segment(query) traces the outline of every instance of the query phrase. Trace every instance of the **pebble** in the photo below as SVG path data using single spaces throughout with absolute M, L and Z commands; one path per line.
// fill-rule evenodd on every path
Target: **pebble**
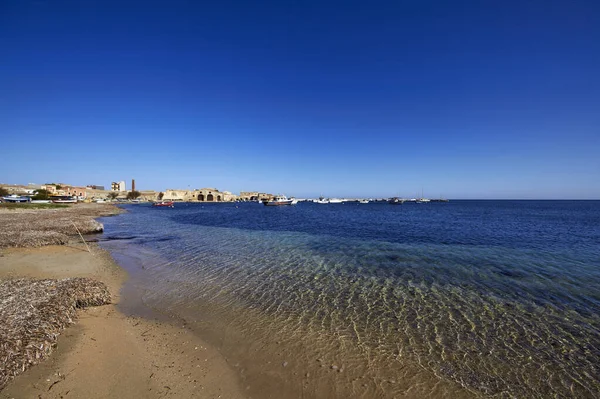
M 332 364 L 331 369 L 336 370 L 338 369 L 338 366 L 334 365 L 333 366 Z
M 282 364 L 283 367 L 286 367 L 288 364 L 287 360 L 286 362 L 285 360 Z

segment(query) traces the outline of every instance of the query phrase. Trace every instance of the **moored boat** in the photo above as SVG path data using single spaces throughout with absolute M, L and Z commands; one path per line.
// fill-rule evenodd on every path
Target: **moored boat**
M 77 203 L 78 201 L 76 197 L 68 196 L 55 196 L 57 197 L 52 197 L 52 202 L 55 203 L 64 204 Z
M 393 197 L 388 200 L 388 203 L 394 205 L 399 205 L 404 203 L 406 201 L 403 199 L 401 199 L 397 197 Z
M 167 207 L 174 208 L 174 202 L 172 201 L 160 201 L 162 202 L 157 202 L 152 204 L 153 207 Z
M 2 199 L 4 202 L 13 203 L 19 203 L 30 202 L 32 198 L 28 197 L 24 197 L 13 194 L 14 195 L 7 196 L 2 198 Z
M 263 202 L 265 206 L 274 206 L 291 205 L 295 205 L 297 202 L 297 200 L 293 198 L 288 199 L 285 195 L 279 195 L 275 197 L 272 200 Z

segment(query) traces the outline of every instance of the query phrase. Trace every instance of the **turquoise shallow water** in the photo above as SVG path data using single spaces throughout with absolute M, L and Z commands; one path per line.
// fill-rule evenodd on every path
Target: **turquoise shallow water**
M 142 205 L 125 206 L 129 213 L 105 220 L 105 247 L 117 254 L 136 253 L 139 281 L 145 303 L 161 311 L 185 318 L 238 362 L 241 372 L 249 382 L 266 373 L 292 385 L 305 396 L 390 397 L 405 396 L 424 397 L 600 397 L 600 201 L 455 201 L 446 203 L 392 205 L 382 204 L 342 204 L 322 205 L 302 203 L 294 207 L 272 208 L 254 204 L 177 204 L 175 209 L 157 209 Z

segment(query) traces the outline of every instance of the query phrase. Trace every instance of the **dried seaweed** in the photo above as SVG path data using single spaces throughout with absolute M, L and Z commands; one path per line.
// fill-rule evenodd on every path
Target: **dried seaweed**
M 60 245 L 68 243 L 71 238 L 78 235 L 77 228 L 83 234 L 90 234 L 103 232 L 103 225 L 94 218 L 117 214 L 121 212 L 120 208 L 107 204 L 78 204 L 69 208 L 59 209 L 36 209 L 0 210 L 0 248 L 15 247 L 37 247 L 47 245 Z
M 19 279 L 0 281 L 0 391 L 15 376 L 48 356 L 56 345 L 56 340 L 63 329 L 74 322 L 76 315 L 76 308 L 101 305 L 110 303 L 111 297 L 105 284 L 88 278 L 70 278 L 61 280 L 47 279 L 43 280 Z

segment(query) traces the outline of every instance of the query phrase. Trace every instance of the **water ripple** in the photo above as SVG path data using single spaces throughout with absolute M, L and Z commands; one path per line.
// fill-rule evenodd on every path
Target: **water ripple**
M 237 337 L 246 338 L 246 357 L 265 360 L 282 353 L 293 353 L 302 370 L 316 376 L 314 383 L 332 384 L 336 396 L 391 397 L 399 395 L 442 397 L 600 397 L 600 360 L 599 274 L 588 261 L 597 254 L 597 248 L 584 253 L 546 248 L 542 251 L 534 245 L 435 244 L 423 241 L 408 243 L 356 237 L 325 235 L 295 231 L 234 228 L 182 223 L 181 218 L 208 214 L 206 210 L 186 210 L 154 233 L 158 238 L 136 243 L 149 247 L 160 256 L 147 260 L 146 271 L 156 283 L 146 289 L 145 301 L 185 317 L 220 336 L 221 343 L 233 350 Z M 133 214 L 118 217 L 137 219 L 141 226 L 148 226 L 156 216 Z M 517 228 L 518 219 L 502 229 Z M 327 371 L 344 369 L 333 378 Z M 371 225 L 368 236 L 377 229 Z

